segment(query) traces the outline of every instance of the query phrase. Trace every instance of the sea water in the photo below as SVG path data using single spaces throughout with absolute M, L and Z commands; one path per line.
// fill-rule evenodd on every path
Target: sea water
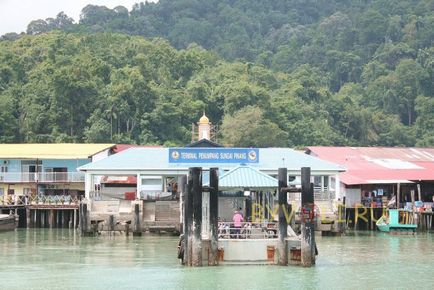
M 180 265 L 177 259 L 177 250 L 178 238 L 170 236 L 146 235 L 139 237 L 112 236 L 80 237 L 74 230 L 20 229 L 13 232 L 0 232 L 0 289 L 192 289 L 434 289 L 434 235 L 425 233 L 414 236 L 391 236 L 383 233 L 361 232 L 351 233 L 343 237 L 317 237 L 319 255 L 313 268 L 269 266 L 229 266 L 189 268 Z

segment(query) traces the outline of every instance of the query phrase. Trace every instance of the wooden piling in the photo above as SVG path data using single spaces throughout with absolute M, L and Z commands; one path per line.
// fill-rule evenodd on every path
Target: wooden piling
M 188 266 L 191 266 L 191 260 L 192 254 L 191 256 L 192 244 L 192 234 L 193 212 L 193 198 L 192 194 L 193 178 L 192 168 L 189 168 L 188 180 L 187 182 L 185 198 L 184 207 L 184 240 L 183 238 L 184 244 L 184 256 L 183 263 Z
M 193 217 L 192 254 L 192 266 L 195 267 L 202 266 L 202 239 L 201 235 L 202 217 L 202 168 L 198 167 L 193 167 L 192 173 L 193 181 L 192 185 L 193 207 Z
M 40 216 L 39 212 L 41 212 L 36 209 L 34 209 L 34 226 L 35 228 L 40 227 Z
M 31 211 L 29 207 L 26 207 L 26 227 L 29 228 L 30 228 L 31 218 Z
M 113 234 L 114 234 L 115 226 L 114 215 L 110 215 L 109 218 L 109 231 L 110 235 Z
M 209 258 L 208 265 L 213 266 L 218 265 L 218 168 L 210 168 L 210 206 L 210 232 L 211 230 L 210 239 L 211 239 L 210 244 L 210 254 Z
M 285 212 L 287 211 L 287 192 L 283 189 L 287 189 L 287 168 L 278 168 L 278 206 L 279 206 L 278 210 L 279 232 L 278 236 L 279 238 L 277 248 L 279 253 L 279 257 L 278 264 L 285 267 L 288 263 L 288 250 L 286 244 L 287 232 L 287 228 L 288 222 L 286 218 Z
M 301 220 L 301 265 L 305 267 L 311 267 L 315 262 L 315 249 L 314 226 L 314 205 L 313 186 L 311 186 L 310 180 L 311 172 L 309 167 L 302 167 L 301 170 L 301 178 L 302 190 L 301 203 L 302 207 L 301 214 L 302 215 Z
M 61 213 L 61 227 L 63 228 L 67 226 L 65 226 L 66 224 L 66 215 L 67 211 L 66 210 L 62 210 L 60 211 Z
M 41 210 L 41 227 L 44 228 L 45 228 L 46 224 L 45 219 L 46 219 L 45 214 L 45 210 Z
M 180 228 L 181 234 L 185 234 L 185 199 L 187 187 L 187 175 L 183 175 L 181 178 L 179 187 L 181 191 L 180 194 Z
M 90 226 L 89 214 L 87 208 L 87 203 L 82 203 L 81 205 L 80 218 L 81 218 L 80 222 L 81 232 L 82 236 L 89 236 L 93 233 L 91 232 L 90 231 Z
M 54 210 L 52 209 L 50 210 L 49 211 L 49 227 L 52 228 L 54 227 L 54 220 L 55 222 L 54 214 Z
M 342 205 L 340 205 L 339 210 L 339 231 L 340 233 L 344 233 L 346 229 L 346 197 L 344 196 L 343 198 Z
M 134 206 L 134 221 L 133 236 L 141 236 L 142 234 L 140 218 L 140 206 L 137 202 Z
M 396 208 L 399 209 L 400 207 L 400 183 L 397 183 L 397 193 L 396 204 Z
M 78 210 L 74 209 L 73 218 L 74 218 L 73 223 L 73 228 L 76 229 L 77 215 L 77 211 Z

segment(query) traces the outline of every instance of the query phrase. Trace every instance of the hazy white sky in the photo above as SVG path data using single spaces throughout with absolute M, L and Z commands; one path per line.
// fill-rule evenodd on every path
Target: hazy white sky
M 73 18 L 77 22 L 78 22 L 81 9 L 90 4 L 99 5 L 103 5 L 109 8 L 113 8 L 119 5 L 125 6 L 130 11 L 134 3 L 145 2 L 145 0 L 0 0 L 0 36 L 8 32 L 15 32 L 19 33 L 26 30 L 28 23 L 36 19 L 45 19 L 49 17 L 54 17 L 61 11 L 65 12 L 68 16 Z M 148 2 L 158 2 L 155 0 L 148 0 Z

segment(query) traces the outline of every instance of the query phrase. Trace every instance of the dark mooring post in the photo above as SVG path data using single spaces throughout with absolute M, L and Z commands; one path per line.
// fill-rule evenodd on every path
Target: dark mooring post
M 109 218 L 109 233 L 110 235 L 114 234 L 115 226 L 115 224 L 114 215 L 110 215 Z
M 134 206 L 134 221 L 133 236 L 141 236 L 142 234 L 140 216 L 140 204 L 136 203 Z
M 288 264 L 288 250 L 286 244 L 287 232 L 287 228 L 288 222 L 286 218 L 285 212 L 287 211 L 287 192 L 283 189 L 287 189 L 287 168 L 278 168 L 278 203 L 279 207 L 278 210 L 279 232 L 278 249 L 279 255 L 279 259 L 278 264 L 284 266 Z
M 202 266 L 202 239 L 201 235 L 202 219 L 202 168 L 198 167 L 194 167 L 192 171 L 193 179 L 192 187 L 193 205 L 193 229 L 192 252 L 192 266 L 196 267 L 198 266 Z
M 342 205 L 338 205 L 340 206 L 339 213 L 339 230 L 340 234 L 344 233 L 346 229 L 346 197 L 344 196 L 343 198 Z
M 183 234 L 185 238 L 185 224 L 186 226 L 185 219 L 185 205 L 187 185 L 187 175 L 183 175 L 181 178 L 180 185 L 179 187 L 181 191 L 180 194 L 180 206 L 181 206 L 180 210 L 181 214 L 180 227 L 181 234 Z
M 188 176 L 185 196 L 184 205 L 184 239 L 183 237 L 184 245 L 184 256 L 183 263 L 188 266 L 191 266 L 191 261 L 192 253 L 191 255 L 192 245 L 192 236 L 193 230 L 192 232 L 193 214 L 193 198 L 192 194 L 193 178 L 193 171 L 190 167 Z
M 30 206 L 26 206 L 26 227 L 29 228 L 30 228 L 31 218 L 31 211 L 29 207 Z
M 313 187 L 311 186 L 310 179 L 311 173 L 309 167 L 302 167 L 301 170 L 301 182 L 302 188 L 301 205 L 302 207 L 301 214 L 301 262 L 302 266 L 307 267 L 311 267 L 315 262 L 315 250 L 314 227 L 314 204 Z
M 87 203 L 81 203 L 80 206 L 80 221 L 81 235 L 84 236 L 88 236 L 89 234 L 88 218 L 87 207 Z
M 210 200 L 209 204 L 210 226 L 211 235 L 210 233 L 211 242 L 210 245 L 211 251 L 208 264 L 211 266 L 218 265 L 218 206 L 218 168 L 210 168 Z

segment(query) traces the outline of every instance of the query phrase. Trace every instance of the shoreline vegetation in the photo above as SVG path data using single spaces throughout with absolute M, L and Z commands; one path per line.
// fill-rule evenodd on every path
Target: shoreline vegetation
M 83 8 L 81 18 L 77 23 L 62 12 L 53 18 L 31 21 L 25 34 L 7 33 L 0 38 L 0 143 L 91 142 L 105 142 L 180 146 L 190 142 L 191 125 L 204 111 L 213 123 L 219 126 L 218 143 L 239 147 L 303 147 L 309 145 L 385 146 L 412 146 L 429 147 L 434 145 L 434 35 L 433 0 L 397 1 L 281 1 L 214 1 L 162 0 L 156 3 L 136 4 L 130 12 L 121 5 L 113 9 L 90 5 Z

